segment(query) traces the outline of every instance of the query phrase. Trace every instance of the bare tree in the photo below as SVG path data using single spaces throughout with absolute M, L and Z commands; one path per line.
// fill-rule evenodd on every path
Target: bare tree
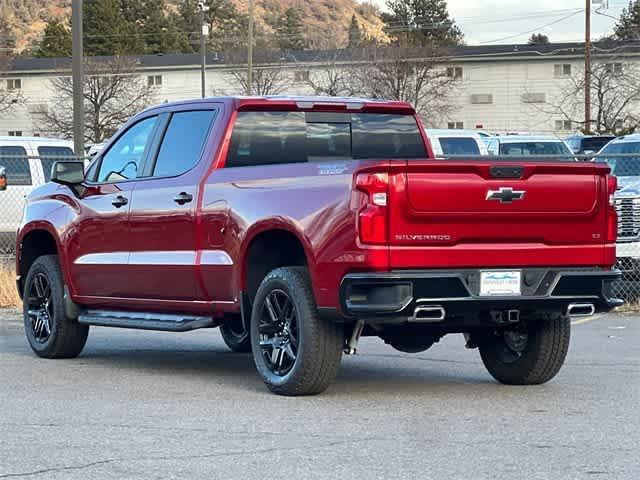
M 351 96 L 360 94 L 355 90 L 353 67 L 345 62 L 345 51 L 337 51 L 329 53 L 327 58 L 317 58 L 316 62 L 322 65 L 320 68 L 316 68 L 310 71 L 309 76 L 306 82 L 316 95 L 337 96 Z
M 452 99 L 457 88 L 455 75 L 446 68 L 447 58 L 444 51 L 426 48 L 418 48 L 398 44 L 391 46 L 379 46 L 349 51 L 350 58 L 342 57 L 335 57 L 327 62 L 323 68 L 313 72 L 308 82 L 317 94 L 334 95 L 357 95 L 374 98 L 405 101 L 411 103 L 420 114 L 424 114 L 427 123 L 435 124 L 448 117 L 456 108 Z
M 455 70 L 447 67 L 448 59 L 446 51 L 428 47 L 418 48 L 398 44 L 391 46 L 376 48 L 370 55 L 370 61 L 355 71 L 356 86 L 365 96 L 410 102 L 419 114 L 422 114 L 428 124 L 435 124 L 448 117 L 456 108 L 452 98 L 456 91 L 459 78 L 455 74 Z
M 559 116 L 581 126 L 582 130 L 586 133 L 593 132 L 618 134 L 626 130 L 637 128 L 640 124 L 640 119 L 637 114 L 637 107 L 636 103 L 640 98 L 640 69 L 636 65 L 610 59 L 594 62 L 591 71 L 591 85 L 592 125 L 586 126 L 584 120 L 584 104 L 585 78 L 584 69 L 577 68 L 570 77 L 562 80 L 559 95 L 540 107 L 546 113 L 557 118 Z
M 254 54 L 254 66 L 252 74 L 252 86 L 251 91 L 252 95 L 277 95 L 283 93 L 288 87 L 290 82 L 284 67 L 285 59 L 279 51 L 259 51 Z M 246 64 L 246 51 L 238 50 L 225 53 L 225 62 L 234 66 L 228 71 L 231 82 L 230 88 L 224 88 L 221 93 L 226 94 L 245 94 L 249 91 L 248 86 L 248 75 Z
M 84 103 L 85 109 L 85 141 L 99 143 L 111 136 L 115 131 L 133 115 L 150 105 L 154 100 L 153 89 L 146 80 L 135 74 L 135 60 L 117 57 L 109 61 L 89 60 L 85 65 Z M 44 123 L 50 131 L 68 138 L 73 136 L 73 90 L 72 79 L 65 72 L 50 82 L 56 94 L 57 101 L 41 113 Z

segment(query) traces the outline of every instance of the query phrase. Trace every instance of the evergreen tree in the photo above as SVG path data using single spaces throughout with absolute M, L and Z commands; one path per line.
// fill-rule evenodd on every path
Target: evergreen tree
M 71 31 L 58 19 L 52 19 L 47 24 L 45 28 L 42 41 L 38 49 L 36 50 L 35 55 L 39 57 L 63 57 L 72 55 L 72 40 Z
M 124 16 L 121 0 L 94 0 L 85 2 L 83 15 L 84 43 L 85 55 L 91 56 L 100 55 L 122 55 L 139 53 L 140 44 L 138 43 L 137 36 Z
M 354 13 L 352 16 L 350 25 L 348 31 L 348 48 L 354 48 L 360 46 L 362 43 L 362 36 L 359 23 Z
M 623 10 L 617 23 L 614 28 L 614 37 L 619 40 L 636 40 L 640 39 L 640 0 L 629 1 L 628 7 Z
M 281 15 L 275 27 L 276 41 L 279 48 L 283 50 L 302 50 L 308 47 L 303 32 L 303 23 L 299 11 L 291 6 Z
M 387 7 L 391 13 L 386 17 L 386 32 L 399 43 L 408 43 L 423 46 L 431 45 L 442 46 L 461 45 L 464 36 L 461 30 L 449 16 L 446 0 L 387 0 Z
M 541 45 L 550 44 L 549 39 L 547 35 L 540 33 L 536 33 L 538 34 L 532 34 L 528 41 L 529 46 L 530 45 Z

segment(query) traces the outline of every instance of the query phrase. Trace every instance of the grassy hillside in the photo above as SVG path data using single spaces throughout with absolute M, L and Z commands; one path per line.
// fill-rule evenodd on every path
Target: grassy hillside
M 385 41 L 386 37 L 382 29 L 383 24 L 379 17 L 379 10 L 371 4 L 358 2 L 354 0 L 256 0 L 256 22 L 265 33 L 271 30 L 265 20 L 290 7 L 299 9 L 305 25 L 305 35 L 312 48 L 333 48 L 345 46 L 347 39 L 347 31 L 352 15 L 356 16 L 364 36 L 368 38 Z M 10 35 L 15 39 L 16 52 L 25 52 L 34 47 L 41 38 L 46 22 L 53 17 L 69 18 L 71 13 L 71 0 L 0 0 L 0 17 L 5 25 L 9 26 L 10 32 L 2 32 L 3 35 Z M 240 11 L 247 12 L 248 0 L 232 0 Z M 166 0 L 168 9 L 175 9 L 179 0 Z

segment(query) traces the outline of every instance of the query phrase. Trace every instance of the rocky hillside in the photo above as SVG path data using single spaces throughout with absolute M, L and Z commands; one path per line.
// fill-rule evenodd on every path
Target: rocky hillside
M 256 0 L 255 6 L 256 22 L 263 30 L 268 32 L 270 28 L 266 19 L 274 16 L 290 7 L 299 9 L 305 25 L 305 35 L 309 44 L 316 48 L 332 48 L 344 46 L 347 41 L 347 32 L 352 16 L 355 14 L 364 37 L 383 41 L 387 38 L 383 32 L 379 9 L 371 4 L 354 0 Z M 56 17 L 70 18 L 71 0 L 0 0 L 0 24 L 7 27 L 9 32 L 2 32 L 3 37 L 12 37 L 17 52 L 27 51 L 35 46 L 41 37 L 46 23 L 49 19 Z M 240 11 L 247 12 L 248 0 L 228 0 L 234 3 Z M 168 9 L 176 9 L 180 0 L 166 0 Z

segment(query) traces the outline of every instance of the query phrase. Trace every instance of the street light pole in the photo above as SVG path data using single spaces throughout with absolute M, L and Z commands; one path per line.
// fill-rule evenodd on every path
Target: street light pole
M 84 77 L 83 46 L 83 25 L 82 0 L 72 0 L 72 76 L 73 98 L 73 126 L 74 148 L 76 156 L 84 156 L 84 97 L 83 93 Z
M 200 11 L 200 22 L 201 26 L 200 43 L 201 69 L 201 97 L 204 98 L 206 97 L 206 38 L 209 32 L 209 27 L 205 20 L 205 13 L 209 11 L 209 7 L 202 1 L 198 3 Z
M 247 70 L 247 95 L 252 95 L 253 70 L 253 48 L 254 38 L 253 40 L 254 32 L 254 0 L 249 0 L 249 6 L 248 43 L 248 47 Z
M 591 0 L 586 0 L 585 17 L 585 34 L 584 59 L 585 77 L 584 81 L 585 85 L 584 110 L 584 121 L 585 125 L 584 129 L 586 134 L 591 133 L 591 64 Z

